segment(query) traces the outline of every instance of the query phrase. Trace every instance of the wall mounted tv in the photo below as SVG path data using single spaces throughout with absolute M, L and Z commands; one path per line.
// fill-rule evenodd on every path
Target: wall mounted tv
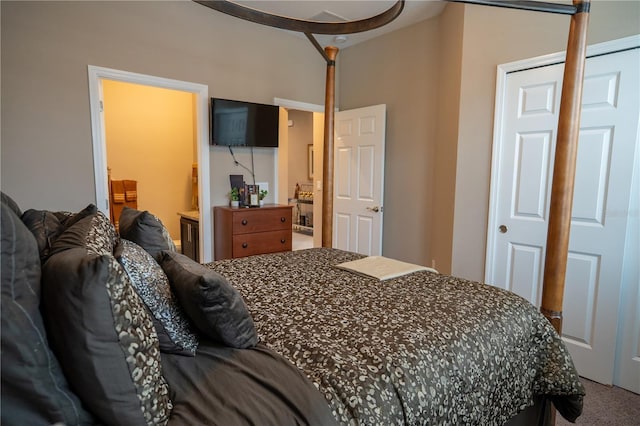
M 212 145 L 259 147 L 278 147 L 279 119 L 279 107 L 277 106 L 216 98 L 211 98 L 211 141 Z

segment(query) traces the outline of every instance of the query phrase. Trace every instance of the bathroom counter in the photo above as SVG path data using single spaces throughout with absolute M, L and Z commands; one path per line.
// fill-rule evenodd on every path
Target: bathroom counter
M 199 211 L 197 210 L 189 210 L 191 211 L 186 211 L 178 212 L 177 214 L 182 217 L 188 219 L 194 220 L 195 221 L 199 221 Z

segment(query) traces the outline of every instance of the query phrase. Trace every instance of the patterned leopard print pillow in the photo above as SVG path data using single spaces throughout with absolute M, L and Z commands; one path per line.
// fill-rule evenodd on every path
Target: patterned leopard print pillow
M 160 348 L 162 352 L 173 353 L 194 356 L 198 345 L 197 336 L 191 331 L 189 322 L 173 293 L 166 275 L 158 263 L 141 247 L 133 242 L 123 239 L 121 243 L 122 247 L 117 258 L 126 271 L 134 288 L 153 315 L 154 324 L 160 341 Z

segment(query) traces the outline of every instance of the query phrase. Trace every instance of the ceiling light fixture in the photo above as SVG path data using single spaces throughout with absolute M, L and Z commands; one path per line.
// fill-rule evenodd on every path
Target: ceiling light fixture
M 334 37 L 333 40 L 336 44 L 341 44 L 345 43 L 348 39 L 349 38 L 345 35 L 338 35 Z

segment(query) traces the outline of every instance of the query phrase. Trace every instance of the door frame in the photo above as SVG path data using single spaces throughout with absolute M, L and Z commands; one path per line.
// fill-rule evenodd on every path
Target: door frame
M 288 154 L 282 155 L 279 148 L 275 154 L 274 165 L 276 172 L 274 175 L 276 192 L 276 202 L 284 203 L 289 201 L 287 200 L 288 184 Z M 324 105 L 308 103 L 288 99 L 278 98 L 274 98 L 273 103 L 278 106 L 286 110 L 295 110 L 313 113 L 320 113 L 324 114 Z M 315 221 L 313 232 L 313 241 L 314 247 L 319 247 L 323 244 L 321 243 L 322 229 L 322 221 Z M 322 217 L 322 196 L 314 197 L 313 211 L 314 217 Z M 319 170 L 321 174 L 314 177 L 314 182 L 318 181 L 319 176 L 321 182 L 322 166 L 322 156 L 317 154 L 314 158 L 315 170 Z M 313 143 L 315 152 L 322 152 L 323 139 L 317 140 L 314 129 Z M 288 136 L 285 142 L 281 133 L 280 147 L 286 147 L 288 151 Z M 321 187 L 314 183 L 314 192 L 319 192 L 321 195 Z M 288 121 L 288 116 L 286 120 L 281 119 L 281 124 Z M 314 127 L 316 124 L 314 119 Z
M 209 153 L 208 86 L 201 84 L 136 73 L 96 66 L 88 65 L 89 94 L 92 136 L 94 168 L 96 202 L 98 209 L 109 216 L 109 199 L 105 128 L 103 108 L 103 98 L 102 79 L 110 80 L 189 92 L 196 95 L 196 107 L 197 149 L 199 184 L 199 208 L 200 214 L 199 227 L 201 263 L 212 262 L 212 236 L 210 190 L 210 158 Z
M 499 195 L 499 178 L 501 171 L 501 164 L 497 161 L 503 145 L 502 134 L 503 119 L 502 115 L 506 93 L 507 74 L 514 72 L 557 64 L 565 62 L 566 52 L 559 52 L 551 54 L 497 65 L 496 92 L 494 115 L 492 155 L 492 163 L 490 181 L 489 212 L 487 230 L 485 261 L 485 270 L 484 283 L 494 282 L 494 256 L 497 236 L 498 218 L 496 207 Z M 602 55 L 640 47 L 640 34 L 619 39 L 596 44 L 587 47 L 587 57 Z

